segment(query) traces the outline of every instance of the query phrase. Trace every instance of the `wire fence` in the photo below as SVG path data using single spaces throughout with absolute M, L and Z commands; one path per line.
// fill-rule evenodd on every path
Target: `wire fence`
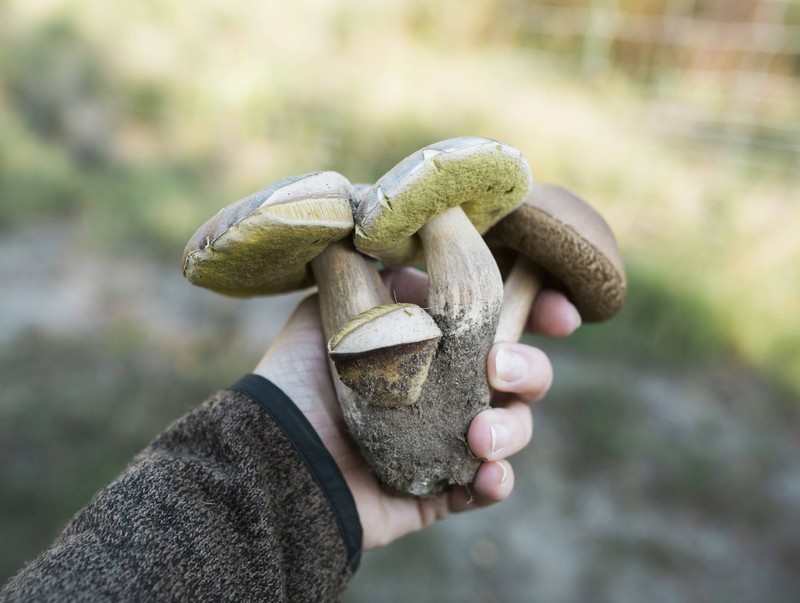
M 593 81 L 622 74 L 650 98 L 647 126 L 683 141 L 689 150 L 702 152 L 717 149 L 730 161 L 744 163 L 746 167 L 800 177 L 800 0 L 651 0 L 637 3 L 632 0 L 576 0 L 558 3 L 526 2 L 515 4 L 513 18 L 517 43 L 535 49 L 536 53 Z

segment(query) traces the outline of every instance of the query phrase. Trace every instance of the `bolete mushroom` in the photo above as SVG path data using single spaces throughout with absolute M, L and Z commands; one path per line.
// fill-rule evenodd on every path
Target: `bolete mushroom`
M 599 322 L 613 317 L 623 306 L 626 294 L 626 278 L 623 264 L 614 234 L 600 214 L 585 202 L 567 190 L 553 185 L 533 183 L 521 206 L 486 233 L 485 239 L 493 250 L 512 250 L 516 257 L 505 282 L 504 302 L 496 335 L 496 341 L 517 341 L 523 331 L 531 305 L 544 280 L 548 278 L 563 287 L 585 322 Z
M 228 205 L 199 228 L 187 244 L 182 259 L 184 276 L 193 284 L 225 294 L 236 296 L 251 296 L 281 293 L 309 287 L 315 283 L 310 264 L 330 245 L 352 234 L 354 226 L 350 202 L 352 186 L 346 178 L 334 172 L 318 172 L 283 179 L 262 190 Z
M 412 263 L 423 257 L 429 274 L 428 309 L 442 335 L 417 401 L 412 405 L 382 406 L 348 388 L 338 387 L 346 421 L 376 475 L 391 488 L 418 496 L 436 495 L 452 484 L 470 484 L 480 463 L 468 452 L 466 434 L 470 421 L 490 404 L 485 361 L 493 341 L 502 299 L 502 281 L 494 259 L 480 234 L 520 204 L 531 181 L 530 167 L 517 149 L 493 140 L 478 138 L 459 138 L 431 145 L 406 158 L 363 193 L 357 205 L 355 247 L 391 265 Z M 341 380 L 343 370 L 336 360 L 337 348 L 335 337 L 330 351 Z M 372 331 L 371 325 L 352 328 L 350 332 Z M 373 364 L 361 362 L 361 369 L 370 372 Z
M 284 292 L 318 283 L 321 315 L 337 392 L 349 427 L 375 473 L 389 488 L 419 496 L 436 495 L 452 484 L 470 484 L 480 463 L 466 449 L 466 432 L 472 418 L 490 403 L 484 363 L 493 339 L 518 339 L 537 287 L 522 296 L 513 288 L 518 281 L 531 282 L 536 270 L 525 262 L 533 261 L 562 281 L 585 320 L 607 319 L 620 308 L 625 294 L 625 278 L 613 234 L 597 213 L 567 192 L 535 184 L 524 205 L 503 219 L 521 203 L 532 181 L 528 164 L 515 148 L 489 139 L 459 138 L 432 145 L 406 158 L 372 186 L 355 190 L 346 178 L 334 172 L 320 172 L 283 180 L 227 207 L 201 227 L 187 245 L 183 259 L 184 275 L 193 283 L 228 295 L 249 296 Z M 353 209 L 356 213 L 354 242 L 359 249 L 392 266 L 425 260 L 429 275 L 429 312 L 411 304 L 393 303 L 371 260 L 355 249 L 348 237 L 354 230 Z M 486 235 L 491 244 L 513 248 L 532 260 L 520 259 L 507 282 L 502 312 L 503 284 L 495 260 L 480 234 L 495 225 Z M 495 335 L 499 317 L 514 326 L 515 335 Z M 521 308 L 515 317 L 512 300 Z
M 381 260 L 388 265 L 407 265 L 430 259 L 423 252 L 421 228 L 447 209 L 459 207 L 479 233 L 483 233 L 519 205 L 532 180 L 530 167 L 519 151 L 512 146 L 492 139 L 473 137 L 459 137 L 432 144 L 408 156 L 367 189 L 360 188 L 358 207 L 354 211 L 357 220 L 355 242 L 359 250 Z
M 374 325 L 382 340 L 366 341 L 362 336 L 358 354 L 346 354 L 353 337 L 341 332 L 343 366 L 355 358 L 368 358 L 383 369 L 375 374 L 359 374 L 353 370 L 343 371 L 343 380 L 349 387 L 372 397 L 376 404 L 412 404 L 424 381 L 440 332 L 424 311 L 410 304 L 393 304 L 372 261 L 356 251 L 347 236 L 353 233 L 352 201 L 353 187 L 345 177 L 335 172 L 326 171 L 284 179 L 255 194 L 230 204 L 202 226 L 189 241 L 183 255 L 183 274 L 193 284 L 225 294 L 237 296 L 267 295 L 305 288 L 318 283 L 322 321 L 326 333 L 334 333 L 357 315 L 362 324 Z M 395 353 L 387 357 L 380 349 L 387 345 L 394 345 Z M 387 316 L 393 324 L 393 330 L 386 330 Z

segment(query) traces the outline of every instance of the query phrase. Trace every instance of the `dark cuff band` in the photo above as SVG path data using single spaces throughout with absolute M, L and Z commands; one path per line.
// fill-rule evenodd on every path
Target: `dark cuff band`
M 248 374 L 235 383 L 230 389 L 241 393 L 259 404 L 270 416 L 291 443 L 314 477 L 328 500 L 339 527 L 348 555 L 348 565 L 353 573 L 360 564 L 362 540 L 362 528 L 354 499 L 346 482 L 334 460 L 307 419 L 286 394 L 270 381 L 260 375 Z

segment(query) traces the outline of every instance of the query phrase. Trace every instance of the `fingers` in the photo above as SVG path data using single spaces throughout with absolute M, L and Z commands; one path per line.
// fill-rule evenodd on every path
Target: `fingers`
M 449 507 L 454 512 L 478 508 L 503 500 L 510 495 L 514 485 L 513 469 L 506 459 L 525 448 L 531 442 L 534 422 L 528 403 L 540 399 L 548 390 L 553 379 L 552 367 L 546 355 L 538 349 L 526 345 L 510 343 L 498 343 L 492 347 L 487 364 L 490 385 L 496 390 L 504 393 L 510 399 L 504 406 L 492 408 L 477 415 L 470 425 L 467 436 L 467 442 L 472 454 L 486 460 L 481 465 L 470 488 L 454 489 L 450 494 Z
M 460 512 L 472 510 L 488 506 L 506 499 L 512 492 L 515 480 L 513 470 L 509 462 L 504 460 L 500 461 L 485 462 L 481 465 L 472 484 L 468 487 L 455 488 L 449 493 L 448 507 L 451 512 Z
M 412 268 L 401 268 L 397 269 L 391 269 L 384 271 L 382 275 L 386 286 L 392 299 L 399 302 L 404 302 L 413 303 L 423 308 L 427 306 L 427 291 L 428 279 L 427 274 L 419 270 Z
M 468 430 L 467 440 L 471 453 L 478 458 L 495 461 L 504 459 L 520 451 L 530 443 L 533 431 L 533 419 L 529 406 L 521 402 L 514 402 L 503 408 L 495 408 L 484 411 L 474 418 Z
M 546 337 L 557 338 L 566 337 L 577 329 L 581 324 L 581 317 L 574 305 L 569 301 L 563 293 L 553 290 L 547 289 L 540 292 L 533 305 L 525 329 Z M 427 288 L 428 278 L 426 273 L 413 268 L 388 269 L 383 272 L 384 281 L 393 299 L 400 302 L 414 303 L 422 307 L 427 307 Z
M 497 343 L 491 348 L 487 363 L 488 378 L 490 386 L 496 391 L 510 393 L 515 398 L 528 402 L 532 402 L 542 398 L 549 388 L 553 379 L 552 365 L 546 355 L 539 349 L 522 344 L 502 342 Z
M 566 337 L 576 330 L 581 324 L 581 317 L 574 305 L 569 301 L 563 293 L 554 290 L 546 289 L 539 293 L 534 303 L 525 329 L 547 337 L 554 338 Z
M 484 507 L 506 499 L 512 492 L 514 485 L 514 472 L 506 457 L 522 450 L 531 440 L 533 429 L 533 421 L 529 406 L 521 402 L 517 402 L 506 408 L 491 409 L 481 413 L 473 420 L 468 432 L 468 442 L 471 452 L 476 456 L 486 459 L 480 466 L 471 485 L 465 488 L 456 488 L 449 493 L 449 508 L 453 513 Z

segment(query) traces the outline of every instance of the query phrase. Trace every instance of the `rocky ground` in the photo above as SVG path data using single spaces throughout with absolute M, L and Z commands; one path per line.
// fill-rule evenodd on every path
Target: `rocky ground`
M 367 552 L 346 601 L 645 601 L 660 602 L 705 601 L 800 601 L 800 436 L 795 402 L 748 367 L 724 361 L 681 367 L 587 353 L 564 342 L 542 342 L 556 368 L 556 382 L 548 398 L 537 407 L 535 442 L 516 459 L 517 488 L 509 502 L 477 513 L 456 517 L 380 551 Z M 177 264 L 163 265 L 135 249 L 123 255 L 100 254 L 83 244 L 80 226 L 49 223 L 0 238 L 0 459 L 1 581 L 50 540 L 64 522 L 100 486 L 115 475 L 131 455 L 163 427 L 217 387 L 224 386 L 250 367 L 296 303 L 298 296 L 246 301 L 225 299 L 191 287 L 181 279 Z

